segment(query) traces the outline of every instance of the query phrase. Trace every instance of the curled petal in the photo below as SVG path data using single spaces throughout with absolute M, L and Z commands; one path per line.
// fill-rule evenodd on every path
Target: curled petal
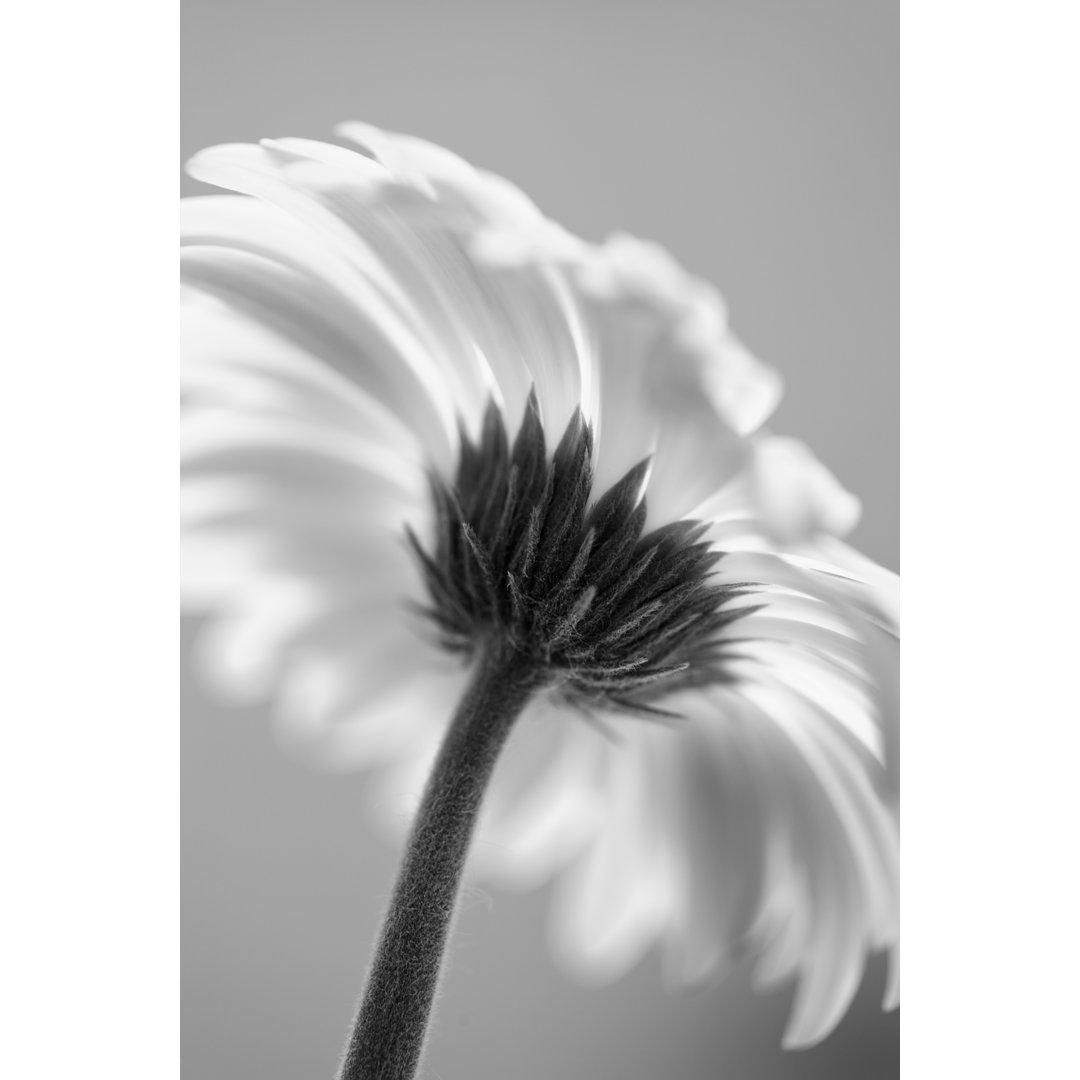
M 882 779 L 882 793 L 892 800 L 899 789 L 899 630 L 896 576 L 873 564 L 872 580 L 867 580 L 866 573 L 821 560 L 810 561 L 796 556 L 735 552 L 721 562 L 721 574 L 732 580 L 769 582 L 771 595 L 780 595 L 782 602 L 786 602 L 785 592 L 816 600 L 847 625 L 848 631 L 862 645 L 861 667 L 866 679 L 867 711 L 880 734 L 886 772 Z M 827 551 L 840 550 L 829 544 Z M 855 693 L 854 684 L 847 693 Z
M 473 167 L 455 154 L 430 142 L 415 137 L 385 132 L 368 124 L 349 122 L 338 126 L 335 131 L 359 146 L 362 152 L 383 163 L 394 176 L 427 191 L 435 198 L 457 200 L 466 205 L 481 219 L 488 223 L 510 224 L 519 229 L 528 229 L 543 217 L 532 201 L 518 188 L 502 177 Z
M 753 501 L 763 525 L 777 542 L 788 544 L 822 532 L 842 537 L 857 524 L 861 511 L 859 500 L 843 489 L 835 478 L 800 440 L 770 436 L 757 444 L 749 466 Z

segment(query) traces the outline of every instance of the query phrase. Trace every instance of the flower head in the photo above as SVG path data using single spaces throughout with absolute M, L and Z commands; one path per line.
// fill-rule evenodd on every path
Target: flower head
M 799 978 L 787 1043 L 812 1044 L 833 1029 L 856 991 L 867 953 L 898 946 L 896 777 L 898 621 L 895 578 L 841 542 L 859 507 L 802 444 L 761 430 L 780 397 L 780 379 L 733 338 L 719 294 L 682 271 L 662 249 L 625 236 L 590 245 L 554 225 L 513 185 L 425 142 L 351 123 L 340 130 L 356 149 L 293 138 L 211 148 L 190 162 L 192 176 L 241 193 L 184 200 L 186 600 L 212 616 L 200 635 L 200 656 L 219 684 L 246 698 L 271 697 L 286 740 L 324 765 L 378 769 L 373 800 L 384 817 L 401 820 L 417 794 L 473 658 L 492 634 L 512 642 L 546 672 L 545 686 L 515 730 L 489 793 L 472 862 L 477 871 L 525 886 L 556 877 L 554 943 L 571 967 L 611 978 L 658 945 L 673 981 L 703 981 L 749 952 L 762 985 Z

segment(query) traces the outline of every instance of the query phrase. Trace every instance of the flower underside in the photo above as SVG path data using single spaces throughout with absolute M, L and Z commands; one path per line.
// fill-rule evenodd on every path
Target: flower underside
M 452 486 L 434 474 L 429 478 L 436 511 L 435 537 L 428 551 L 410 528 L 407 538 L 421 565 L 430 600 L 423 612 L 433 621 L 445 648 L 471 657 L 494 637 L 509 641 L 555 683 L 566 700 L 579 707 L 604 706 L 657 716 L 676 715 L 654 703 L 676 689 L 728 680 L 722 628 L 756 608 L 726 609 L 727 603 L 752 587 L 714 584 L 710 573 L 723 554 L 700 540 L 708 525 L 684 519 L 642 535 L 647 515 L 643 489 L 650 462 L 642 461 L 592 505 L 592 432 L 577 409 L 549 461 L 536 397 L 531 395 L 512 446 L 498 406 L 489 403 L 477 442 L 462 431 L 460 460 Z

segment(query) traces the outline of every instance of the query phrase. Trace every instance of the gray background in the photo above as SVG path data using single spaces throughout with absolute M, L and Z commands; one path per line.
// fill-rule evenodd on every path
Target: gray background
M 784 373 L 788 393 L 772 425 L 806 439 L 865 505 L 854 541 L 878 561 L 898 569 L 898 10 L 893 0 L 666 0 L 662 3 L 364 2 L 336 0 L 183 0 L 182 151 L 270 135 L 328 136 L 336 120 L 360 119 L 432 139 L 520 184 L 550 216 L 591 240 L 618 229 L 660 241 L 689 269 L 721 286 L 740 337 Z M 366 829 L 356 779 L 315 775 L 280 753 L 259 710 L 223 709 L 190 680 L 185 662 L 182 780 L 182 985 L 184 1075 L 191 1080 L 331 1078 L 396 860 Z M 883 966 L 873 961 L 855 1008 L 825 1044 L 797 1054 L 777 1049 L 791 993 L 755 997 L 744 970 L 714 989 L 673 998 L 662 992 L 652 959 L 615 987 L 590 991 L 565 980 L 545 954 L 544 893 L 516 896 L 472 890 L 467 896 L 425 1073 L 428 1077 L 596 1080 L 885 1080 L 898 1074 L 898 1016 L 879 1014 Z M 184 178 L 184 194 L 208 190 Z

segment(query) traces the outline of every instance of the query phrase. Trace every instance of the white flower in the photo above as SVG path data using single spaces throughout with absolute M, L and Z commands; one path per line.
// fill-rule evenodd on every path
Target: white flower
M 548 221 L 516 187 L 429 143 L 350 123 L 340 130 L 358 150 L 295 138 L 213 148 L 189 163 L 193 177 L 242 193 L 182 201 L 185 371 L 185 599 L 192 609 L 212 613 L 199 638 L 199 657 L 218 684 L 244 699 L 272 698 L 284 739 L 326 767 L 376 769 L 371 798 L 382 819 L 406 823 L 468 671 L 416 609 L 431 603 L 405 528 L 429 544 L 436 528 L 429 475 L 452 487 L 464 445 L 478 442 L 489 400 L 513 439 L 533 390 L 543 428 L 553 445 L 579 408 L 592 430 L 593 491 L 598 497 L 646 458 L 647 529 L 694 518 L 721 559 L 708 578 L 717 587 L 756 586 L 729 603 L 744 612 L 714 632 L 723 677 L 669 680 L 652 703 L 684 719 L 656 724 L 599 700 L 584 714 L 557 690 L 535 700 L 515 728 L 488 795 L 470 866 L 504 883 L 529 886 L 556 876 L 554 945 L 570 966 L 594 977 L 615 977 L 656 945 L 674 982 L 708 980 L 749 951 L 762 987 L 799 979 L 786 1045 L 808 1045 L 826 1036 L 847 1009 L 871 950 L 894 950 L 886 1005 L 898 1001 L 897 579 L 837 539 L 853 526 L 859 507 L 802 444 L 761 432 L 780 395 L 780 379 L 732 337 L 719 294 L 686 274 L 659 248 L 625 236 L 590 246 Z

